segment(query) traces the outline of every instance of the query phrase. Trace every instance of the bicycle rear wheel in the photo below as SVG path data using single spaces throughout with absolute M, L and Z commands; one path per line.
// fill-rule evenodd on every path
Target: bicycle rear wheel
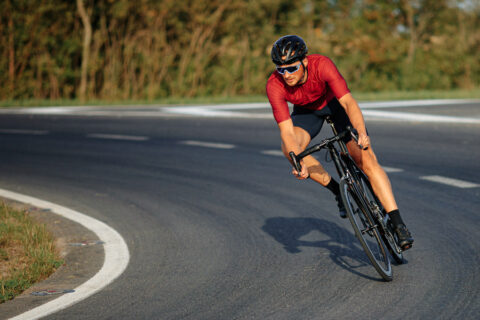
M 379 230 L 379 226 L 375 223 L 365 198 L 359 185 L 350 179 L 342 179 L 340 185 L 340 192 L 350 221 L 355 233 L 363 248 L 367 256 L 376 270 L 384 280 L 389 281 L 393 280 L 393 272 L 387 250 Z

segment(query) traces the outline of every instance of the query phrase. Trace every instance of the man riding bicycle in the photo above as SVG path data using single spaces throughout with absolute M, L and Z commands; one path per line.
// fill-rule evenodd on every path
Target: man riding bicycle
M 347 126 L 352 126 L 359 132 L 358 144 L 348 136 L 345 140 L 349 152 L 356 163 L 367 175 L 377 196 L 390 217 L 401 248 L 407 251 L 412 245 L 414 240 L 401 217 L 394 197 L 389 179 L 379 163 L 372 149 L 362 113 L 356 101 L 350 92 L 344 79 L 334 64 L 328 57 L 317 54 L 307 55 L 308 49 L 303 39 L 295 35 L 287 35 L 277 40 L 272 47 L 271 54 L 272 61 L 276 64 L 276 69 L 268 79 L 266 87 L 267 95 L 271 105 L 274 117 L 279 127 L 282 143 L 282 151 L 292 164 L 289 151 L 298 154 L 304 150 L 310 142 L 320 131 L 326 116 L 330 116 L 339 132 L 345 130 Z M 299 173 L 294 167 L 292 173 L 300 180 L 310 178 L 327 188 L 335 195 L 341 218 L 346 218 L 346 212 L 341 199 L 339 185 L 325 170 L 319 162 L 311 156 L 307 156 L 301 161 L 302 169 Z M 294 104 L 293 113 L 289 113 L 287 102 Z

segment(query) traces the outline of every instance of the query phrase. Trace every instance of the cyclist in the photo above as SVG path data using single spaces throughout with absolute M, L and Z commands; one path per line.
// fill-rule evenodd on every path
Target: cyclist
M 279 127 L 282 144 L 282 151 L 290 162 L 289 151 L 298 154 L 304 150 L 310 142 L 321 130 L 325 116 L 330 115 L 338 131 L 343 131 L 349 125 L 357 129 L 359 137 L 357 145 L 349 136 L 345 138 L 348 150 L 356 163 L 370 179 L 374 191 L 390 217 L 400 245 L 403 250 L 409 249 L 412 245 L 414 240 L 401 217 L 394 197 L 389 179 L 379 163 L 371 147 L 371 143 L 365 125 L 364 119 L 358 104 L 350 92 L 344 79 L 334 64 L 328 57 L 317 54 L 307 55 L 308 50 L 305 42 L 301 37 L 294 35 L 288 35 L 280 38 L 274 43 L 271 52 L 271 58 L 276 68 L 267 81 L 266 90 L 269 101 L 271 105 L 274 117 Z M 292 173 L 300 180 L 310 178 L 327 188 L 335 195 L 341 218 L 346 218 L 346 212 L 341 199 L 339 185 L 324 169 L 318 161 L 311 156 L 307 156 L 301 161 L 302 169 L 299 173 L 294 167 Z M 293 103 L 293 111 L 290 116 L 287 102 Z

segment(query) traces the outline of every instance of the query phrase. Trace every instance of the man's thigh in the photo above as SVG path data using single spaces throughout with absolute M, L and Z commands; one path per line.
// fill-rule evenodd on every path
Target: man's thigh
M 353 159 L 361 169 L 365 171 L 368 167 L 375 166 L 378 162 L 375 154 L 371 146 L 366 150 L 362 150 L 353 139 L 347 143 L 347 147 L 349 152 Z
M 313 139 L 320 131 L 323 125 L 324 118 L 315 114 L 315 111 L 295 106 L 291 116 L 294 127 L 304 130 L 300 133 L 306 132 L 309 137 L 309 141 Z
M 307 131 L 300 127 L 296 126 L 294 126 L 294 128 L 295 134 L 297 138 L 297 142 L 298 142 L 302 149 L 302 150 L 306 148 L 310 142 L 311 140 L 310 134 Z

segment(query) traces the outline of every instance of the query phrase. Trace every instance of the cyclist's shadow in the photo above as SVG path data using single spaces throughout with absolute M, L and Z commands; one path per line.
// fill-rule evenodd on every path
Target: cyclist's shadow
M 333 262 L 345 269 L 355 274 L 368 279 L 381 281 L 380 279 L 372 277 L 361 272 L 360 269 L 366 266 L 371 266 L 369 261 L 354 235 L 345 229 L 332 222 L 326 220 L 315 218 L 295 218 L 275 217 L 266 220 L 262 230 L 274 238 L 277 242 L 281 243 L 286 251 L 293 254 L 301 252 L 300 247 L 314 247 L 327 249 Z M 329 240 L 314 241 L 302 240 L 300 239 L 313 231 L 318 231 L 327 236 Z

